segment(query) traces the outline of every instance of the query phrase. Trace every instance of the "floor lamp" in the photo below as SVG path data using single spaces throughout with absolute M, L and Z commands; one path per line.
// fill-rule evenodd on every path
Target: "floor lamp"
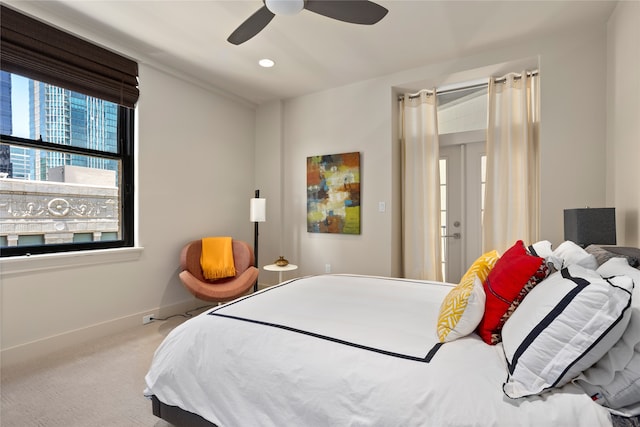
M 258 222 L 266 222 L 266 199 L 259 197 L 259 190 L 255 190 L 255 197 L 250 200 L 250 221 L 254 223 L 254 245 L 255 267 L 259 269 L 258 262 L 258 238 L 259 234 L 258 227 Z M 254 292 L 258 291 L 258 281 L 257 278 L 254 284 Z

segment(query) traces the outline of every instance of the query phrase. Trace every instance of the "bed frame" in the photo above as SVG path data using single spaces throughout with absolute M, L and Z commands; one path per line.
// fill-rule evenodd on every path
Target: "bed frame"
M 155 395 L 151 397 L 153 414 L 158 417 L 172 424 L 177 427 L 216 427 L 218 426 L 196 414 L 187 411 L 175 406 L 168 405 L 162 402 Z M 618 416 L 612 414 L 612 423 L 614 427 L 640 427 L 640 416 L 633 417 L 629 418 Z
M 201 416 L 195 413 L 190 412 L 177 406 L 170 405 L 163 402 L 156 396 L 152 394 L 151 398 L 152 404 L 152 411 L 153 415 L 177 427 L 219 427 L 214 422 L 205 419 Z M 627 418 L 621 416 L 611 415 L 611 420 L 613 427 L 640 427 L 640 416 L 636 416 Z M 251 410 L 250 406 L 244 414 L 249 416 Z M 220 427 L 227 427 L 221 425 Z
M 187 411 L 175 406 L 168 405 L 162 402 L 154 395 L 151 396 L 152 404 L 152 411 L 154 415 L 178 427 L 184 426 L 195 427 L 217 427 L 216 425 L 196 414 Z
M 219 427 L 215 424 L 206 420 L 200 416 L 176 406 L 172 406 L 162 402 L 155 396 L 151 396 L 151 402 L 153 406 L 153 415 L 166 421 L 177 427 Z M 640 427 L 640 416 L 628 418 L 611 414 L 611 420 L 614 427 Z

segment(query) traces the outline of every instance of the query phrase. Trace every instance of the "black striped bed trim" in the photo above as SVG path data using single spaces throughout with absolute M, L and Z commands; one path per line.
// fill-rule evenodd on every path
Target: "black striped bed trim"
M 514 354 L 511 363 L 508 364 L 508 368 L 509 374 L 513 374 L 520 358 L 529 347 L 538 337 L 566 308 L 581 291 L 590 283 L 586 279 L 573 277 L 570 274 L 567 268 L 564 268 L 561 272 L 563 278 L 571 280 L 576 284 L 576 287 L 566 294 L 554 308 L 536 325 L 522 342 Z
M 325 340 L 336 343 L 393 357 L 425 363 L 429 363 L 443 344 L 444 343 L 436 343 L 427 353 L 424 357 L 414 356 L 390 351 L 355 343 L 337 338 L 292 327 L 248 318 L 217 313 L 217 310 L 226 306 L 221 306 L 210 311 L 208 315 L 252 323 L 275 328 L 305 335 L 316 338 Z M 294 279 L 266 289 L 261 292 L 266 292 L 288 284 L 292 284 L 299 279 Z M 227 306 L 237 304 L 245 299 L 260 295 L 258 294 L 251 294 L 226 305 Z
M 295 328 L 288 326 L 241 317 L 215 313 L 208 313 L 211 315 L 236 320 L 272 327 L 321 339 L 336 343 L 345 345 L 364 350 L 371 351 L 389 356 L 410 360 L 426 363 L 429 363 L 436 353 L 442 344 L 443 343 L 436 343 L 424 357 L 420 357 L 399 353 L 389 351 L 359 344 L 333 337 Z

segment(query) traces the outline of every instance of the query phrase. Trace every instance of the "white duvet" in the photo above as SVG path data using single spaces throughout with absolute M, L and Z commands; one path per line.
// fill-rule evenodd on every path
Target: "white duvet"
M 326 275 L 294 280 L 206 312 L 174 329 L 157 350 L 147 376 L 145 395 L 155 395 L 163 402 L 198 414 L 221 427 L 274 426 L 611 426 L 608 411 L 594 402 L 577 386 L 570 384 L 559 390 L 538 397 L 511 400 L 501 390 L 507 374 L 502 346 L 487 346 L 476 334 L 442 345 L 438 345 L 435 329 L 440 303 L 452 286 L 448 284 L 364 276 Z

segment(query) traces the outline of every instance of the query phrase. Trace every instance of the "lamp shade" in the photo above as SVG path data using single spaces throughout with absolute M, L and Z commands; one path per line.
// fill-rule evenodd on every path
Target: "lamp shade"
M 250 222 L 266 222 L 266 199 L 262 198 L 252 198 L 250 201 Z
M 570 240 L 583 247 L 593 244 L 599 244 L 616 245 L 616 239 L 615 208 L 583 208 L 579 209 L 564 209 L 564 236 L 565 240 Z

